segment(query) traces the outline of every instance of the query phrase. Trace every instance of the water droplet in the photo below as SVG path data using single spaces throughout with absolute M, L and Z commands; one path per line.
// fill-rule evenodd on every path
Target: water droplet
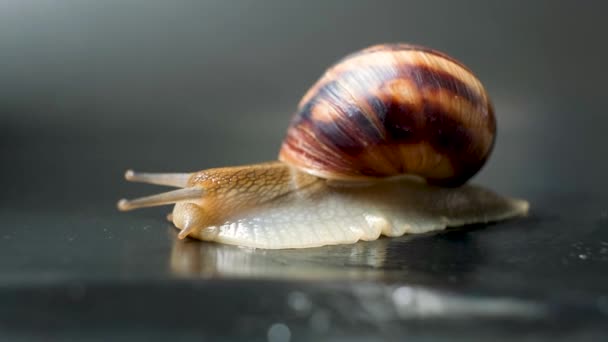
M 276 323 L 271 325 L 267 332 L 268 342 L 289 342 L 291 338 L 291 332 L 288 326 L 282 323 Z
M 444 311 L 444 304 L 442 298 L 439 294 L 426 290 L 417 290 L 415 294 L 416 309 L 419 315 L 424 316 L 433 316 L 442 314 Z
M 414 292 L 411 288 L 406 286 L 402 286 L 395 289 L 392 295 L 393 300 L 396 306 L 406 306 L 411 304 L 414 298 Z
M 289 306 L 293 310 L 300 314 L 305 315 L 309 313 L 312 307 L 312 304 L 310 300 L 307 295 L 301 292 L 294 291 L 294 292 L 289 293 L 287 300 Z

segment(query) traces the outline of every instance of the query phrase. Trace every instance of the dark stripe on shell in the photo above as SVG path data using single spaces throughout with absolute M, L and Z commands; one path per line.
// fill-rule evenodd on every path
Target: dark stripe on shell
M 315 122 L 309 117 L 299 122 L 302 127 L 291 129 L 306 129 L 312 132 L 317 141 L 310 141 L 306 144 L 314 145 L 319 143 L 332 150 L 340 153 L 344 158 L 340 160 L 332 160 L 333 167 L 338 171 L 353 173 L 351 166 L 357 164 L 358 168 L 356 173 L 371 176 L 379 176 L 372 166 L 358 165 L 357 161 L 358 157 L 369 146 L 384 146 L 411 145 L 423 142 L 427 143 L 438 153 L 448 158 L 454 168 L 454 178 L 446 180 L 430 180 L 434 183 L 445 186 L 456 186 L 462 184 L 477 172 L 489 153 L 483 146 L 478 146 L 473 132 L 462 123 L 456 120 L 435 103 L 427 102 L 422 108 L 416 108 L 393 101 L 383 102 L 375 97 L 369 97 L 367 100 L 382 121 L 386 134 L 386 139 L 377 135 L 375 128 L 369 126 L 369 120 L 354 106 L 343 109 L 350 114 L 350 120 L 345 117 L 329 122 Z M 308 153 L 307 157 L 322 165 L 330 163 L 323 159 L 323 155 L 312 156 L 313 152 L 324 153 L 321 149 Z M 396 160 L 392 163 L 397 166 L 404 162 Z M 295 147 L 287 138 L 290 148 Z M 405 160 L 405 164 L 411 163 Z
M 416 65 L 406 64 L 404 65 L 389 65 L 377 66 L 373 68 L 362 68 L 357 70 L 353 70 L 339 75 L 339 79 L 329 82 L 318 89 L 316 93 L 311 97 L 309 102 L 304 104 L 300 109 L 304 115 L 309 115 L 305 112 L 311 109 L 310 105 L 319 99 L 325 99 L 331 103 L 343 101 L 350 96 L 365 96 L 368 94 L 345 94 L 341 91 L 340 82 L 346 83 L 366 81 L 366 84 L 356 85 L 360 87 L 364 86 L 368 88 L 360 90 L 363 92 L 379 87 L 391 80 L 399 78 L 406 79 L 414 82 L 420 90 L 446 90 L 457 96 L 464 98 L 474 106 L 476 106 L 485 102 L 479 95 L 464 82 L 448 73 L 440 70 L 436 70 L 426 65 Z
M 330 170 L 342 174 L 350 174 L 350 165 L 346 163 L 345 164 L 343 159 L 335 158 L 328 158 L 326 154 L 319 155 L 319 152 L 323 149 L 319 146 L 320 142 L 307 136 L 305 136 L 298 134 L 293 131 L 288 131 L 287 137 L 284 140 L 282 150 L 287 149 L 298 155 L 298 161 L 309 168 L 313 169 Z M 308 147 L 314 147 L 309 149 L 301 147 L 299 141 L 305 140 Z M 308 151 L 313 151 L 318 153 L 312 153 Z
M 385 139 L 380 136 L 365 115 L 355 106 L 345 106 L 343 110 L 349 115 L 328 122 L 314 121 L 308 116 L 303 116 L 298 124 L 306 126 L 323 144 L 336 150 L 344 152 L 351 156 L 355 156 L 365 148 L 366 144 L 392 144 L 415 143 L 426 139 L 439 152 L 452 154 L 471 145 L 472 139 L 463 123 L 457 121 L 439 107 L 431 103 L 427 103 L 422 111 L 402 103 L 391 101 L 386 103 L 375 97 L 369 97 L 368 101 L 373 106 L 382 123 L 387 134 Z M 420 117 L 424 118 L 420 124 Z

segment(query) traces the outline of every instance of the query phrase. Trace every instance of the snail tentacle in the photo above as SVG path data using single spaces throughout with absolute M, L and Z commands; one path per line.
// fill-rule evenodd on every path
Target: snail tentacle
M 148 173 L 136 172 L 130 169 L 125 172 L 125 178 L 127 181 L 136 182 L 159 185 L 175 187 L 182 188 L 186 188 L 191 175 L 190 173 Z
M 159 206 L 176 203 L 182 201 L 194 200 L 200 198 L 205 193 L 204 189 L 197 187 L 191 187 L 167 192 L 149 196 L 133 199 L 132 200 L 124 199 L 119 200 L 117 206 L 120 211 L 127 211 L 147 207 Z

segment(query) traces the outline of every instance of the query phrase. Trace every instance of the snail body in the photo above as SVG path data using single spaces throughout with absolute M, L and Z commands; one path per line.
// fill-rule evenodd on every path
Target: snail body
M 375 46 L 349 55 L 330 68 L 303 97 L 289 126 L 277 161 L 245 166 L 211 169 L 192 173 L 170 174 L 143 174 L 127 171 L 127 180 L 174 186 L 182 189 L 130 201 L 121 200 L 118 205 L 121 210 L 176 203 L 170 219 L 181 230 L 179 237 L 191 236 L 204 240 L 261 248 L 301 248 L 377 239 L 381 235 L 392 236 L 429 231 L 462 224 L 493 221 L 523 214 L 528 210 L 527 202 L 503 197 L 482 188 L 463 184 L 482 167 L 490 154 L 495 140 L 496 124 L 492 104 L 481 83 L 465 66 L 446 55 L 427 48 L 403 44 Z

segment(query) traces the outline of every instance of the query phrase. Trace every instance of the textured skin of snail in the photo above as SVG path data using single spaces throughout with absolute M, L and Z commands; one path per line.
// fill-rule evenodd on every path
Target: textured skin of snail
M 178 236 L 235 245 L 267 249 L 302 248 L 376 240 L 382 235 L 391 237 L 443 229 L 450 226 L 496 221 L 527 214 L 529 205 L 526 201 L 505 197 L 484 188 L 465 184 L 486 162 L 494 144 L 496 129 L 493 107 L 481 83 L 465 66 L 446 55 L 427 48 L 404 44 L 375 46 L 347 56 L 329 69 L 303 97 L 291 122 L 279 153 L 279 161 L 232 167 L 214 168 L 191 173 L 150 174 L 127 171 L 126 180 L 177 187 L 177 190 L 132 200 L 120 200 L 117 207 L 123 211 L 151 206 L 176 204 L 168 219 L 181 231 Z
M 303 98 L 288 130 L 279 155 L 280 160 L 323 178 L 343 180 L 388 177 L 403 174 L 419 175 L 432 183 L 448 186 L 462 185 L 481 168 L 492 150 L 496 131 L 496 124 L 492 105 L 482 85 L 469 69 L 445 54 L 427 48 L 403 44 L 375 46 L 347 56 L 328 70 Z

